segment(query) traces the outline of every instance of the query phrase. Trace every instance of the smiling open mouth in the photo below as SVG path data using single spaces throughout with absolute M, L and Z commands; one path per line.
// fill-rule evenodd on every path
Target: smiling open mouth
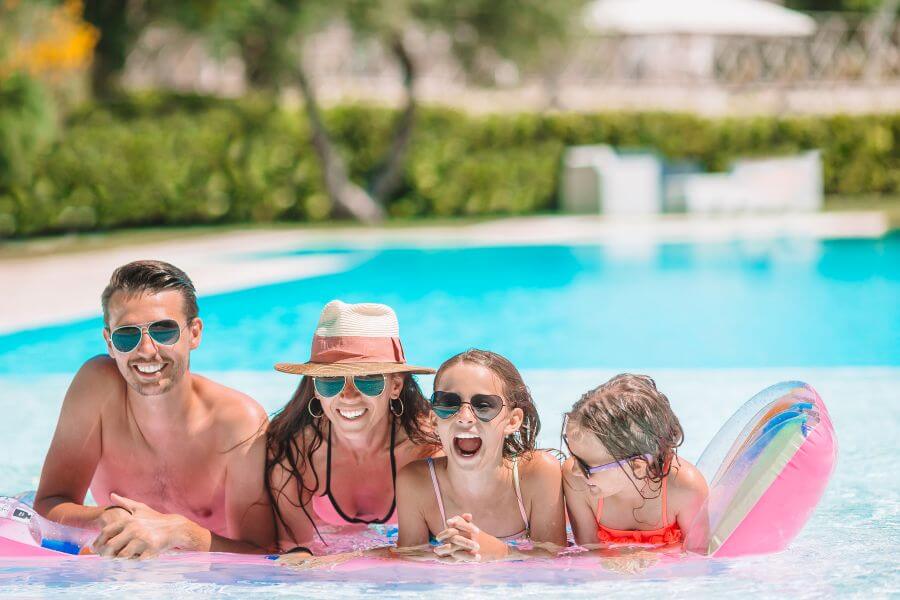
M 152 377 L 162 372 L 167 365 L 164 363 L 138 363 L 132 365 L 133 370 L 143 377 Z
M 476 455 L 479 451 L 482 445 L 482 441 L 481 438 L 474 434 L 466 433 L 461 433 L 453 438 L 453 445 L 457 453 L 464 457 L 471 457 Z
M 339 408 L 336 412 L 345 419 L 350 420 L 355 420 L 363 416 L 368 410 L 364 408 L 355 409 Z

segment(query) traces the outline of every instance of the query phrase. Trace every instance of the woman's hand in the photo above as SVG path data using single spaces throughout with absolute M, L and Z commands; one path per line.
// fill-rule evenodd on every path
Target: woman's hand
M 358 557 L 362 557 L 366 555 L 365 551 L 359 550 L 356 551 L 320 556 L 300 552 L 280 555 L 276 562 L 279 564 L 287 566 L 297 570 L 302 570 L 333 567 Z
M 476 561 L 496 559 L 506 557 L 509 551 L 505 543 L 495 537 L 480 530 L 472 521 L 472 515 L 468 513 L 452 517 L 447 520 L 447 528 L 436 536 L 437 540 L 445 543 L 434 548 L 434 552 L 441 557 L 448 557 L 461 561 L 472 560 Z

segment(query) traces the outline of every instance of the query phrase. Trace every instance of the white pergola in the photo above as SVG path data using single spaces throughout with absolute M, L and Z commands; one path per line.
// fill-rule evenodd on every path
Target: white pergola
M 592 34 L 617 38 L 615 65 L 623 73 L 637 73 L 649 80 L 663 81 L 671 77 L 678 79 L 686 76 L 698 80 L 708 80 L 713 78 L 717 41 L 724 38 L 752 38 L 760 40 L 792 38 L 797 39 L 813 35 L 817 24 L 811 17 L 764 0 L 596 0 L 586 6 L 584 25 Z
M 667 34 L 707 36 L 808 36 L 815 32 L 816 23 L 812 18 L 804 14 L 764 0 L 597 0 L 586 7 L 585 25 L 591 32 L 626 35 L 663 35 Z

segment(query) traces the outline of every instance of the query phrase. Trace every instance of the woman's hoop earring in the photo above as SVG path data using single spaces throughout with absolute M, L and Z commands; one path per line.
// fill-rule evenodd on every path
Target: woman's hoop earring
M 317 398 L 312 398 L 307 405 L 307 410 L 310 415 L 315 419 L 321 418 L 324 414 L 324 411 L 321 406 L 321 401 L 319 401 L 320 409 L 321 412 L 317 414 L 314 413 L 312 407 L 313 402 L 317 400 Z
M 394 416 L 398 418 L 403 415 L 405 410 L 405 406 L 402 401 L 399 400 L 399 398 L 393 398 L 390 402 L 390 408 L 391 412 Z M 395 401 L 399 402 L 400 409 L 399 411 L 395 410 Z

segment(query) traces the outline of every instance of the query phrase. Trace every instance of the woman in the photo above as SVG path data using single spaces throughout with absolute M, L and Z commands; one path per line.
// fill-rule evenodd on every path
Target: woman
M 268 489 L 275 511 L 280 549 L 312 552 L 309 547 L 328 543 L 322 533 L 351 531 L 371 524 L 396 523 L 396 474 L 405 464 L 434 454 L 439 448 L 437 439 L 427 427 L 428 404 L 412 375 L 434 373 L 433 369 L 406 364 L 396 316 L 392 309 L 382 304 L 347 304 L 334 300 L 324 307 L 313 340 L 310 361 L 301 364 L 281 363 L 275 366 L 280 371 L 304 376 L 290 401 L 269 425 L 266 470 Z

